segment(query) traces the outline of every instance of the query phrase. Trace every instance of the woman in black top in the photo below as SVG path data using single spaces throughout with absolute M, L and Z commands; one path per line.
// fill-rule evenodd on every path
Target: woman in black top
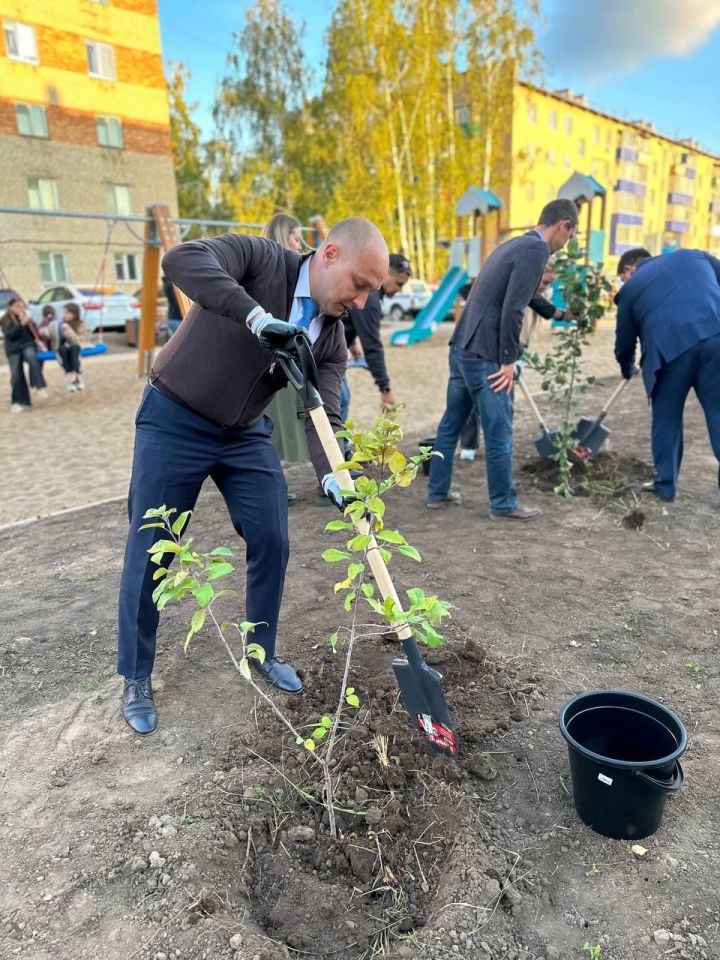
M 11 385 L 11 412 L 16 413 L 22 412 L 31 405 L 30 393 L 25 375 L 24 364 L 28 364 L 30 386 L 36 390 L 37 399 L 44 399 L 47 394 L 46 384 L 37 354 L 37 332 L 28 315 L 24 302 L 19 298 L 14 298 L 8 302 L 7 311 L 0 321 L 4 337 L 4 345 L 10 371 Z

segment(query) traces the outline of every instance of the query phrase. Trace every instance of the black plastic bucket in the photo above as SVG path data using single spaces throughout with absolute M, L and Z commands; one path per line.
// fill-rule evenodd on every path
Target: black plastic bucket
M 597 691 L 576 696 L 563 707 L 559 720 L 560 730 L 568 745 L 575 807 L 580 818 L 599 834 L 620 839 L 640 839 L 654 833 L 660 827 L 667 795 L 683 787 L 684 777 L 679 758 L 687 747 L 687 732 L 678 717 L 661 704 L 642 695 L 619 691 Z
M 431 437 L 420 441 L 419 448 L 426 447 L 433 449 L 436 437 Z M 422 463 L 422 471 L 425 476 L 429 476 L 432 458 L 430 458 Z

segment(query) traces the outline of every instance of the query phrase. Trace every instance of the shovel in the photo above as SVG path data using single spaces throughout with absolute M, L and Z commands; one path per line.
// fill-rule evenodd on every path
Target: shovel
M 552 459 L 557 454 L 558 448 L 556 444 L 556 440 L 560 435 L 559 431 L 549 431 L 543 420 L 539 410 L 528 389 L 521 375 L 517 382 L 537 421 L 543 433 L 533 442 L 541 459 Z
M 441 674 L 427 665 L 421 656 L 410 626 L 404 622 L 394 626 L 406 657 L 393 660 L 393 668 L 400 690 L 402 701 L 410 716 L 411 722 L 424 736 L 427 742 L 434 750 L 449 756 L 457 755 L 457 741 L 450 712 L 441 685 Z M 310 416 L 325 453 L 342 490 L 354 490 L 354 483 L 348 471 L 337 469 L 345 460 L 326 413 L 318 390 L 317 371 L 310 346 L 305 336 L 299 334 L 284 348 L 277 351 L 276 356 L 289 381 L 301 396 L 306 410 Z M 397 608 L 402 606 L 367 520 L 363 518 L 355 524 L 359 534 L 372 536 L 366 556 L 383 599 L 392 598 Z
M 570 456 L 579 461 L 585 460 L 598 452 L 611 432 L 609 428 L 604 425 L 603 421 L 612 406 L 630 382 L 628 379 L 623 379 L 613 392 L 595 419 L 585 417 L 580 419 L 572 435 L 578 442 L 570 451 Z

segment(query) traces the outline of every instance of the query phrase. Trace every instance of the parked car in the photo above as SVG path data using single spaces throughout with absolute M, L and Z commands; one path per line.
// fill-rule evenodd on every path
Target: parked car
M 414 316 L 429 302 L 433 292 L 432 286 L 424 281 L 416 279 L 410 279 L 405 285 L 403 290 L 391 297 L 384 297 L 382 303 L 382 309 L 383 315 L 388 316 L 392 321 L 400 322 L 406 314 Z
M 59 317 L 66 303 L 74 302 L 79 306 L 82 319 L 92 332 L 101 327 L 106 330 L 111 329 L 125 329 L 126 321 L 140 318 L 140 303 L 136 298 L 115 288 L 92 285 L 78 285 L 64 284 L 51 287 L 44 291 L 39 298 L 29 301 L 28 307 L 31 317 L 36 323 L 40 322 L 44 305 L 51 305 Z

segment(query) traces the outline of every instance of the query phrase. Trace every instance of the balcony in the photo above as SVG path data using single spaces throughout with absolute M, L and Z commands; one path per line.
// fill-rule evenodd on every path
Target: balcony
M 683 233 L 688 232 L 690 228 L 690 224 L 688 221 L 678 220 L 670 220 L 665 222 L 665 231 L 671 233 Z
M 614 188 L 616 192 L 626 192 L 638 197 L 643 198 L 646 193 L 646 184 L 622 179 L 617 181 Z
M 638 157 L 638 151 L 634 148 L 620 146 L 616 152 L 616 159 L 619 161 L 635 162 Z
M 691 206 L 693 202 L 693 198 L 692 195 L 678 192 L 669 192 L 667 198 L 667 202 L 670 204 L 677 204 L 683 206 Z

